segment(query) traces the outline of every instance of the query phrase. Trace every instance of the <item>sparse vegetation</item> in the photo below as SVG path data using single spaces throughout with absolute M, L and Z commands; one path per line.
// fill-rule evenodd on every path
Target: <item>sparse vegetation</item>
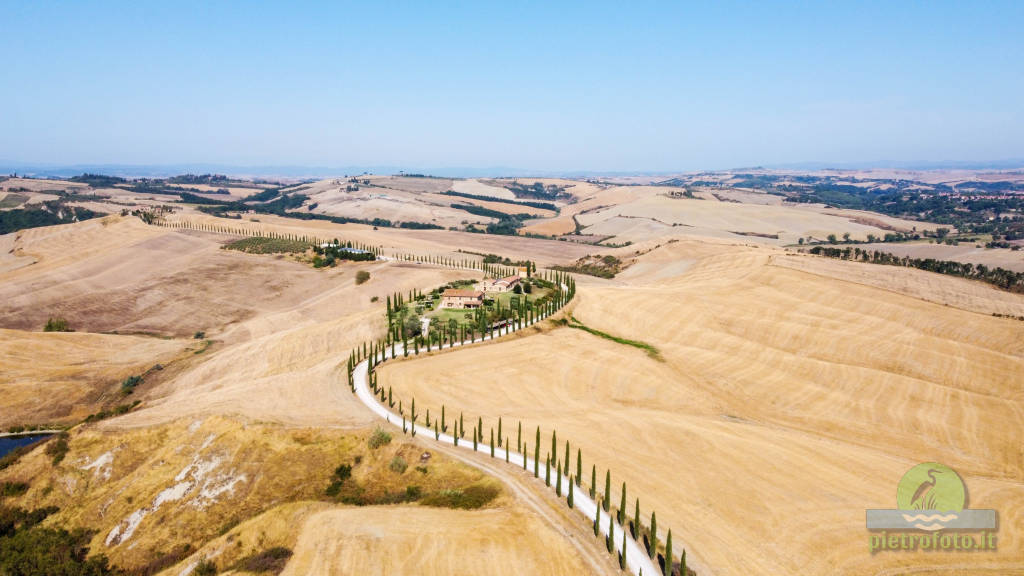
M 57 466 L 62 462 L 69 450 L 69 436 L 67 432 L 62 432 L 49 440 L 46 444 L 45 453 L 51 457 L 53 466 Z
M 420 500 L 421 505 L 459 509 L 477 509 L 485 506 L 500 494 L 500 490 L 491 484 L 477 483 L 463 489 L 449 490 L 442 490 L 428 495 Z
M 901 257 L 884 251 L 864 250 L 858 247 L 834 248 L 819 246 L 809 249 L 809 253 L 838 259 L 917 268 L 923 270 L 982 281 L 1011 292 L 1024 293 L 1024 273 L 1004 269 L 999 267 L 991 268 L 983 264 L 977 264 L 940 260 L 930 258 L 924 259 L 912 258 L 905 256 Z
M 378 426 L 371 435 L 368 441 L 368 444 L 371 449 L 377 449 L 390 443 L 392 439 L 392 435 Z
M 622 338 L 591 328 L 581 323 L 570 314 L 570 320 L 562 323 L 572 328 L 574 328 L 582 330 L 599 337 L 621 344 L 630 346 L 641 349 L 647 352 L 650 357 L 658 360 L 662 360 L 660 352 L 657 348 L 652 345 L 639 341 Z
M 58 317 L 50 317 L 47 321 L 44 327 L 44 332 L 72 332 L 73 330 L 69 326 L 68 322 L 64 318 Z
M 90 414 L 85 420 L 85 422 L 94 422 L 117 416 L 122 415 L 127 413 L 139 405 L 141 401 L 137 400 L 129 404 L 121 404 L 110 410 L 102 410 L 94 414 Z
M 279 238 L 257 237 L 249 237 L 231 242 L 222 246 L 223 249 L 234 250 L 252 254 L 284 254 L 304 253 L 312 247 L 311 243 L 304 241 Z
M 245 572 L 261 574 L 278 574 L 283 571 L 288 561 L 292 555 L 292 550 L 284 547 L 274 547 L 269 549 L 249 555 L 241 559 L 234 565 L 234 569 Z
M 567 266 L 553 266 L 552 269 L 567 272 L 580 273 L 603 278 L 612 278 L 622 270 L 623 264 L 621 260 L 615 256 L 609 255 L 602 256 L 598 255 L 590 255 L 578 259 L 573 265 Z
M 408 464 L 405 459 L 398 455 L 394 456 L 389 464 L 389 469 L 393 472 L 399 474 L 403 474 L 406 470 L 408 468 Z
M 127 394 L 131 394 L 137 386 L 143 382 L 143 377 L 139 375 L 134 375 L 124 379 L 121 383 L 121 389 L 123 393 Z
M 192 572 L 193 576 L 214 576 L 218 573 L 218 569 L 215 563 L 209 559 L 204 559 L 196 565 Z
M 6 234 L 24 229 L 63 224 L 95 218 L 104 215 L 85 208 L 69 205 L 61 200 L 52 200 L 37 204 L 27 204 L 21 208 L 10 210 L 0 211 L 0 235 Z
M 365 270 L 360 270 L 356 273 L 355 282 L 357 285 L 361 285 L 369 280 L 371 276 L 369 272 Z

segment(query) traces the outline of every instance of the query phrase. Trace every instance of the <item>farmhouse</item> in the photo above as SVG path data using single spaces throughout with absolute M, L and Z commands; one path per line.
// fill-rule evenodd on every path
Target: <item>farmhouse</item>
M 442 294 L 440 308 L 458 309 L 475 308 L 482 306 L 484 293 L 478 290 L 447 289 Z
M 514 290 L 515 286 L 520 283 L 520 276 L 510 276 L 505 278 L 495 279 L 484 279 L 478 287 L 484 292 L 508 292 Z

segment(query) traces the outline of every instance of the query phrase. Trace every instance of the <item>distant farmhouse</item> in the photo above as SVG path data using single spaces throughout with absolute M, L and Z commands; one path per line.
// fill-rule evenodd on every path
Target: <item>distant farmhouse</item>
M 520 282 L 520 276 L 510 276 L 505 278 L 493 279 L 484 279 L 478 286 L 479 289 L 484 292 L 506 292 L 513 291 Z
M 370 251 L 350 247 L 328 242 L 320 243 L 320 249 L 334 248 L 340 251 L 347 252 L 353 254 L 368 254 Z
M 478 290 L 450 289 L 446 289 L 442 294 L 440 308 L 455 309 L 466 309 L 477 308 L 483 305 L 484 293 Z

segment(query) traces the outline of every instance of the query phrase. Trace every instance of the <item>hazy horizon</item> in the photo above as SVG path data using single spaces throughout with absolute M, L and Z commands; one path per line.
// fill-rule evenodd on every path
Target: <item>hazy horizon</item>
M 7 3 L 0 10 L 7 32 L 0 40 L 8 64 L 0 84 L 0 107 L 6 119 L 0 157 L 9 166 L 72 166 L 399 167 L 408 171 L 548 173 L 671 173 L 759 166 L 825 166 L 997 164 L 1024 158 L 1024 114 L 1022 110 L 1024 42 L 1014 25 L 1024 17 L 1024 5 L 1008 2 L 984 5 L 712 6 L 577 4 L 475 7 L 411 5 L 395 7 L 308 3 L 276 7 L 243 4 L 139 6 L 132 3 L 51 6 Z

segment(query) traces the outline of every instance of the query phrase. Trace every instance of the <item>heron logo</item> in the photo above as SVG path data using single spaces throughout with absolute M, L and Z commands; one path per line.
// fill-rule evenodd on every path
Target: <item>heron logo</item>
M 957 472 L 942 464 L 931 462 L 917 465 L 905 473 L 897 487 L 896 510 L 866 510 L 866 527 L 874 532 L 871 537 L 871 553 L 885 550 L 996 550 L 996 510 L 967 510 L 967 492 L 965 484 Z

